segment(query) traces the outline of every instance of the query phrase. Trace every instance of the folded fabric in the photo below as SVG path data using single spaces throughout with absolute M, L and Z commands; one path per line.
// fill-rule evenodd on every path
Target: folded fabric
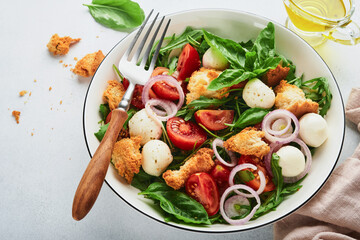
M 332 174 L 329 179 L 317 195 L 301 208 L 293 214 L 274 224 L 274 239 L 296 240 L 305 239 L 311 239 L 315 240 L 320 239 L 327 240 L 360 239 L 360 144 L 352 156 L 343 162 Z M 360 132 L 360 88 L 356 88 L 351 91 L 346 107 L 345 113 L 348 120 L 356 124 Z

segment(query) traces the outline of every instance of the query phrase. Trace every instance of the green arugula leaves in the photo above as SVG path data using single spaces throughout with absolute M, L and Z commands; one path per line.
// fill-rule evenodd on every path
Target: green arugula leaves
M 144 12 L 140 7 L 139 4 L 134 2 L 130 0 L 93 0 L 91 4 L 82 4 L 88 7 L 91 15 L 97 22 L 107 27 L 111 28 L 115 30 L 125 30 L 134 28 L 140 25 L 143 21 L 145 17 Z

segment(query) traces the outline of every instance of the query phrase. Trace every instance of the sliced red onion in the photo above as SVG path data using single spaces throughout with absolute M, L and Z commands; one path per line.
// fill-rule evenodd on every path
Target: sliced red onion
M 230 151 L 223 147 L 223 145 L 224 141 L 218 138 L 216 138 L 213 142 L 212 144 L 214 153 L 217 159 L 224 165 L 228 167 L 234 167 L 237 163 L 237 158 L 234 152 Z M 231 163 L 226 162 L 220 155 L 217 150 L 217 146 L 218 147 L 224 148 L 226 152 L 229 156 L 231 159 Z
M 185 98 L 183 90 L 180 84 L 174 77 L 167 75 L 158 75 L 149 79 L 145 85 L 142 93 L 142 100 L 145 106 L 146 104 L 146 102 L 149 101 L 150 97 L 149 96 L 149 91 L 152 86 L 157 82 L 163 81 L 167 83 L 171 86 L 174 86 L 177 90 L 179 94 L 179 100 L 176 106 L 178 111 L 182 106 L 184 102 L 184 98 Z
M 221 197 L 220 202 L 220 212 L 225 221 L 232 225 L 242 225 L 248 222 L 253 216 L 258 208 L 260 207 L 261 203 L 259 196 L 253 189 L 245 185 L 241 184 L 237 184 L 237 185 L 230 186 L 230 187 L 226 189 Z M 228 194 L 235 190 L 239 190 L 240 189 L 245 190 L 249 192 L 256 199 L 257 203 L 257 204 L 246 217 L 243 218 L 238 220 L 234 220 L 227 216 L 224 209 L 224 203 Z
M 239 210 L 235 209 L 235 205 L 245 205 L 250 206 L 250 204 L 249 200 L 245 197 L 238 195 L 234 195 L 226 200 L 225 202 L 224 209 L 226 215 L 230 218 L 236 217 L 237 216 L 242 215 L 246 213 L 246 210 L 242 209 Z
M 290 130 L 292 130 L 291 123 L 291 119 L 289 118 L 279 118 L 272 123 L 271 128 L 268 129 L 268 132 L 273 135 L 277 136 L 281 136 L 286 133 Z
M 298 120 L 294 114 L 287 110 L 281 109 L 277 109 L 267 114 L 264 118 L 262 124 L 262 130 L 263 130 L 265 134 L 265 138 L 271 142 L 278 142 L 284 144 L 290 142 L 294 139 L 297 138 L 299 131 L 299 124 Z M 273 122 L 277 120 L 278 119 L 283 119 L 288 123 L 286 127 L 282 130 L 278 131 L 271 129 L 271 126 Z M 291 125 L 291 119 L 294 123 L 295 127 L 294 131 L 291 135 L 287 136 L 280 136 L 285 133 L 289 130 L 289 129 Z
M 273 175 L 271 167 L 271 161 L 273 152 L 275 152 L 279 150 L 282 146 L 284 144 L 281 144 L 277 142 L 270 144 L 270 150 L 268 154 L 264 156 L 265 167 L 269 175 L 272 177 Z
M 145 109 L 148 115 L 152 118 L 156 117 L 158 120 L 162 121 L 166 121 L 170 118 L 174 117 L 177 113 L 177 109 L 175 103 L 172 102 L 167 100 L 157 99 L 151 99 L 147 101 L 145 105 Z M 165 112 L 157 109 L 153 106 L 159 106 L 165 110 Z
M 302 173 L 295 177 L 284 177 L 284 182 L 287 183 L 292 183 L 296 182 L 305 176 L 310 170 L 312 162 L 312 157 L 311 152 L 306 144 L 301 140 L 297 138 L 292 141 L 300 145 L 302 153 L 306 156 L 306 160 L 305 167 Z
M 234 185 L 234 178 L 237 172 L 241 171 L 242 170 L 250 168 L 254 170 L 257 170 L 257 168 L 255 165 L 248 163 L 243 163 L 245 164 L 241 164 L 233 168 L 229 176 L 229 185 L 232 186 Z M 256 192 L 257 194 L 261 194 L 265 188 L 266 184 L 266 180 L 263 172 L 259 169 L 258 172 L 260 179 L 260 184 L 259 188 Z M 254 197 L 250 194 L 248 194 L 240 192 L 236 190 L 234 191 L 239 195 L 249 198 Z

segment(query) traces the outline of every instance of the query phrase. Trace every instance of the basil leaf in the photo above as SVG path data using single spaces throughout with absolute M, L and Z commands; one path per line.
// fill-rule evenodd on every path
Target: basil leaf
M 131 29 L 141 25 L 145 17 L 144 12 L 140 7 L 139 4 L 134 2 L 130 0 L 93 0 L 91 4 L 83 4 L 88 7 L 91 15 L 97 22 L 107 27 L 117 30 L 122 30 Z
M 99 141 L 103 141 L 102 140 L 108 128 L 109 124 L 108 122 L 107 124 L 100 126 L 100 128 L 98 132 L 94 133 L 94 134 Z
M 256 52 L 258 57 L 259 63 L 261 63 L 266 59 L 269 57 L 274 57 L 275 53 L 275 30 L 273 22 L 269 22 L 266 28 L 263 29 L 258 36 L 255 41 L 252 50 Z
M 206 88 L 209 90 L 215 91 L 221 89 L 225 87 L 229 87 L 233 85 L 237 84 L 248 79 L 256 78 L 257 74 L 256 73 L 244 71 L 243 69 L 226 69 L 217 78 L 210 82 L 209 86 Z
M 204 37 L 209 46 L 214 48 L 220 51 L 225 58 L 230 62 L 232 68 L 238 68 L 243 69 L 245 64 L 245 55 L 247 51 L 246 49 L 245 49 L 239 44 L 232 40 L 228 39 L 221 38 L 204 30 L 203 29 Z
M 256 124 L 261 122 L 265 116 L 267 114 L 271 111 L 270 110 L 259 108 L 251 108 L 246 110 L 240 115 L 240 116 L 236 122 L 232 126 L 235 128 L 244 128 L 248 126 Z
M 131 185 L 136 188 L 142 191 L 145 191 L 149 186 L 149 185 L 153 183 L 157 177 L 152 176 L 148 174 L 141 168 L 138 174 L 135 174 L 132 180 Z
M 158 200 L 161 208 L 166 212 L 187 223 L 200 224 L 211 224 L 207 214 L 204 208 L 201 204 L 184 193 L 179 191 L 176 191 L 169 187 L 164 183 L 155 182 L 150 185 L 145 191 L 138 193 L 141 195 L 145 195 L 145 196 L 154 200 Z
M 99 108 L 99 112 L 102 120 L 105 121 L 107 116 L 110 112 L 110 108 L 109 108 L 108 104 L 101 104 Z

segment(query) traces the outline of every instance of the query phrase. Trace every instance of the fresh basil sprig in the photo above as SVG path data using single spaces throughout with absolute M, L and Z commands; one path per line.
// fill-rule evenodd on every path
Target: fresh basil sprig
M 206 211 L 201 204 L 184 193 L 179 191 L 175 191 L 164 183 L 159 182 L 155 182 L 150 185 L 146 190 L 139 193 L 140 195 L 144 195 L 148 198 L 152 199 L 159 203 L 160 207 L 166 212 L 170 214 L 178 219 L 191 224 L 211 224 Z
M 140 8 L 139 4 L 134 2 L 130 0 L 93 0 L 91 4 L 82 4 L 89 8 L 90 13 L 97 22 L 107 27 L 117 30 L 125 30 L 134 28 L 140 25 L 143 21 L 145 17 L 144 11 Z

